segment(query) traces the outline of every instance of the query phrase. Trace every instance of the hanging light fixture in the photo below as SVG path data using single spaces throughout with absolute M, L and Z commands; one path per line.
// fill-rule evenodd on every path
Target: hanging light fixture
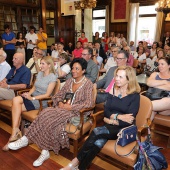
M 165 18 L 169 12 L 170 14 L 170 0 L 159 0 L 155 5 L 155 10 L 158 12 L 162 12 L 165 14 Z
M 74 1 L 74 3 L 75 9 L 80 10 L 80 9 L 91 8 L 95 8 L 96 6 L 97 0 L 82 0 L 78 1 Z

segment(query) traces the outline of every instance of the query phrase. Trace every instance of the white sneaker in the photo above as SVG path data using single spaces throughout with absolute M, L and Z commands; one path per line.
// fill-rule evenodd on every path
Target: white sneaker
M 43 164 L 43 162 L 49 158 L 50 156 L 49 151 L 47 150 L 42 150 L 41 154 L 36 161 L 33 162 L 33 166 L 37 167 Z
M 14 142 L 9 143 L 8 146 L 11 150 L 17 150 L 28 145 L 28 140 L 26 136 L 24 136 L 18 140 Z

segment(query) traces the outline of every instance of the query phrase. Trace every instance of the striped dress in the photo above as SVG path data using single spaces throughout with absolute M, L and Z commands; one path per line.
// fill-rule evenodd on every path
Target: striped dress
M 67 121 L 68 121 L 74 116 L 79 116 L 79 110 L 83 108 L 88 108 L 92 106 L 93 104 L 93 95 L 92 93 L 93 89 L 93 85 L 91 81 L 86 78 L 83 82 L 81 86 L 79 87 L 75 93 L 75 97 L 72 106 L 72 110 L 70 111 L 63 109 L 62 109 L 57 106 L 59 101 L 63 101 L 64 97 L 67 92 L 72 92 L 72 88 L 73 80 L 72 78 L 68 80 L 67 80 L 65 84 L 61 90 L 55 95 L 54 95 L 52 99 L 53 101 L 54 107 L 49 107 L 43 110 L 42 111 L 39 115 L 32 123 L 28 129 L 27 133 L 25 134 L 29 140 L 29 141 L 34 143 L 37 144 L 40 149 L 49 150 L 53 150 L 57 155 L 60 149 L 61 148 L 65 148 L 65 147 L 69 148 L 69 139 L 67 133 L 65 132 L 65 128 Z M 90 113 L 88 112 L 85 114 L 87 115 Z

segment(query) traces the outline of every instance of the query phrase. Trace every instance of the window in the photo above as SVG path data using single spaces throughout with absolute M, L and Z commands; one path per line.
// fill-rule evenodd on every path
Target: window
M 93 34 L 94 36 L 95 32 L 99 32 L 101 38 L 103 32 L 105 32 L 105 21 L 106 11 L 105 9 L 101 9 L 99 10 L 93 10 Z
M 143 6 L 139 7 L 139 12 L 138 29 L 138 41 L 146 41 L 151 45 L 154 41 L 155 24 L 156 22 L 156 15 L 155 6 Z

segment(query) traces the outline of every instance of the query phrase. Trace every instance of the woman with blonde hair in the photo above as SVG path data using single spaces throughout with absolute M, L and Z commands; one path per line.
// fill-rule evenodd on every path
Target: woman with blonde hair
M 109 94 L 106 101 L 104 111 L 104 122 L 106 123 L 104 126 L 95 128 L 92 132 L 89 137 L 86 141 L 78 154 L 76 158 L 73 159 L 71 163 L 70 163 L 64 168 L 61 170 L 71 170 L 78 166 L 78 169 L 82 170 L 86 170 L 87 168 L 95 157 L 97 155 L 108 140 L 113 140 L 117 139 L 117 135 L 120 130 L 125 127 L 135 124 L 135 118 L 138 112 L 140 101 L 140 97 L 139 93 L 140 91 L 140 87 L 136 79 L 136 76 L 133 68 L 128 66 L 122 66 L 118 68 L 117 68 L 114 75 L 115 79 L 115 83 L 114 87 L 110 89 Z
M 20 124 L 22 111 L 27 111 L 34 110 L 39 108 L 39 101 L 37 100 L 47 97 L 49 97 L 52 93 L 56 83 L 57 78 L 56 78 L 54 66 L 53 62 L 52 57 L 48 56 L 41 59 L 41 63 L 40 66 L 41 70 L 38 74 L 34 85 L 30 91 L 28 92 L 23 93 L 22 96 L 18 96 L 13 98 L 12 111 L 12 133 L 7 144 L 3 148 L 4 151 L 6 151 L 10 148 L 8 148 L 8 143 L 16 140 L 20 138 L 21 136 L 21 132 L 19 128 Z M 45 101 L 43 101 L 43 107 L 47 107 L 47 102 Z

